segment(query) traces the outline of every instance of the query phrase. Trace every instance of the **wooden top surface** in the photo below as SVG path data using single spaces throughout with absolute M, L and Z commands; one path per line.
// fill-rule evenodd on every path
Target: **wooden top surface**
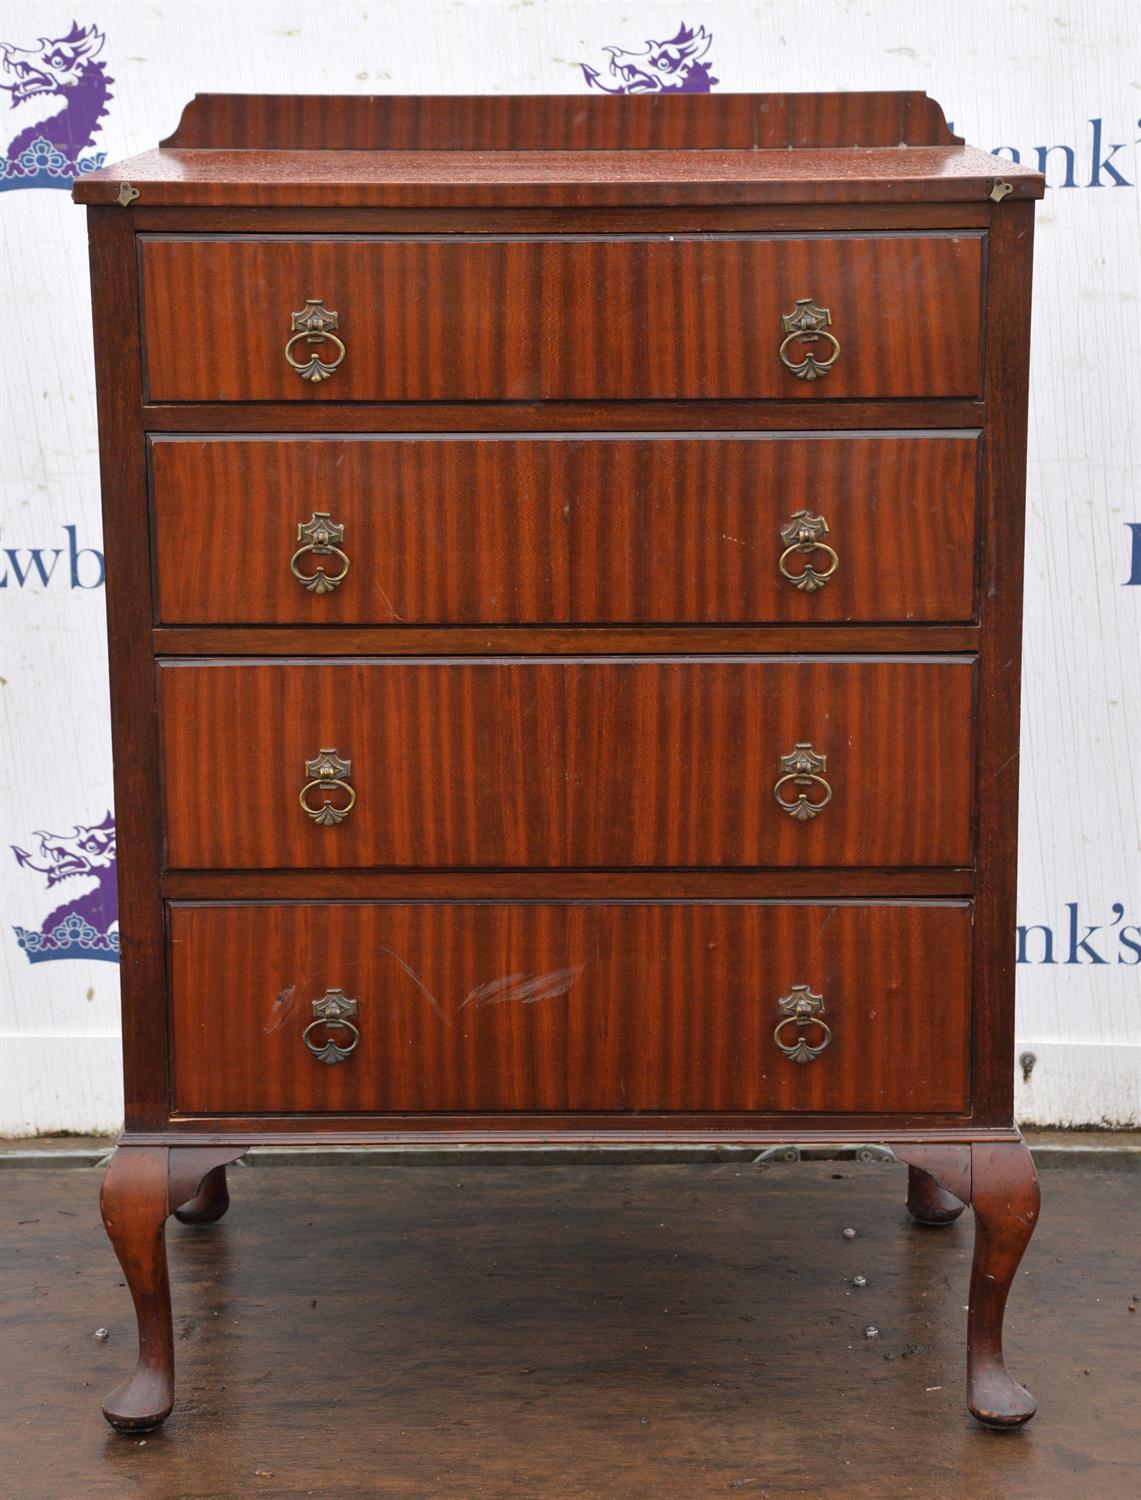
M 276 151 L 160 149 L 76 181 L 73 197 L 84 203 L 113 203 L 124 181 L 139 191 L 139 206 L 211 205 L 236 206 L 436 207 L 749 204 L 984 201 L 998 179 L 1012 183 L 1015 197 L 1041 197 L 1042 178 L 968 146 L 764 151 L 456 152 Z
M 317 97 L 200 94 L 188 105 L 178 128 L 160 148 L 76 180 L 72 194 L 77 202 L 112 204 L 124 182 L 136 189 L 138 206 L 371 207 L 605 206 L 984 201 L 998 178 L 1011 183 L 1014 197 L 1041 197 L 1045 186 L 1041 175 L 964 145 L 949 130 L 938 105 L 921 93 L 768 95 Z

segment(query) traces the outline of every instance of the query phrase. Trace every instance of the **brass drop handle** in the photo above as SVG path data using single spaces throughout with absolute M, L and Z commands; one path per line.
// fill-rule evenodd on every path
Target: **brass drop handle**
M 840 346 L 836 337 L 827 331 L 832 322 L 830 309 L 816 306 L 811 298 L 796 299 L 793 312 L 782 316 L 781 320 L 784 337 L 779 348 L 779 357 L 787 369 L 799 379 L 813 381 L 826 375 L 839 356 Z M 821 340 L 826 341 L 832 351 L 826 357 L 819 360 L 808 346 L 817 346 Z M 798 363 L 789 356 L 794 344 L 803 356 Z
M 829 1045 L 832 1039 L 831 1028 L 821 1017 L 825 1007 L 822 995 L 812 992 L 807 983 L 791 986 L 790 993 L 778 1000 L 779 1020 L 773 1032 L 773 1039 L 780 1051 L 793 1063 L 805 1064 L 815 1060 Z M 785 1031 L 790 1025 L 795 1029 L 790 1032 Z
M 291 314 L 292 335 L 285 346 L 284 354 L 289 366 L 304 379 L 316 384 L 329 379 L 346 357 L 346 346 L 334 332 L 339 326 L 339 313 L 326 309 L 321 299 L 307 299 L 303 309 Z M 335 357 L 329 362 L 323 362 L 317 352 L 310 352 L 307 358 L 298 359 L 294 351 L 299 345 L 316 346 L 324 352 L 334 351 Z
M 290 570 L 305 589 L 319 595 L 330 593 L 344 580 L 350 568 L 350 560 L 338 544 L 344 539 L 344 525 L 332 522 L 329 512 L 313 512 L 308 522 L 298 523 L 297 539 L 301 544 L 290 559 Z M 312 573 L 303 572 L 297 564 L 307 556 L 318 558 L 335 557 L 339 563 L 339 570 L 330 576 L 322 565 L 317 566 Z
M 816 752 L 811 742 L 797 742 L 792 753 L 779 757 L 782 774 L 774 786 L 774 795 L 778 805 L 796 821 L 806 822 L 816 817 L 832 801 L 832 787 L 824 776 L 827 766 L 827 756 Z M 783 794 L 786 788 L 798 791 L 794 799 L 786 798 Z
M 839 560 L 836 551 L 821 539 L 830 532 L 826 519 L 807 510 L 799 510 L 780 529 L 780 536 L 786 547 L 778 559 L 779 572 L 798 590 L 810 593 L 821 589 L 837 570 Z M 788 562 L 795 557 L 807 559 L 818 553 L 823 555 L 826 561 L 822 572 L 806 561 L 800 572 L 789 571 Z
M 326 990 L 323 997 L 313 1002 L 314 1019 L 306 1028 L 302 1036 L 305 1045 L 319 1062 L 332 1065 L 345 1061 L 357 1048 L 361 1039 L 361 1032 L 350 1018 L 357 1014 L 357 999 L 346 997 L 340 987 Z M 346 1046 L 329 1036 L 329 1032 L 348 1032 L 350 1039 Z M 324 1040 L 314 1039 L 317 1032 L 323 1033 Z
M 317 757 L 305 762 L 305 774 L 309 779 L 299 793 L 300 806 L 315 823 L 322 826 L 331 826 L 341 823 L 351 812 L 356 802 L 356 792 L 347 779 L 351 776 L 351 761 L 341 758 L 335 749 L 321 749 Z M 337 805 L 328 796 L 316 807 L 311 804 L 310 794 L 316 792 L 336 792 L 347 796 L 347 801 Z

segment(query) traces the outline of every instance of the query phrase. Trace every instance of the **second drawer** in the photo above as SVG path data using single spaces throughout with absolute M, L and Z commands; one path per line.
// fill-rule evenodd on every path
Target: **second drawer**
M 165 624 L 454 624 L 965 622 L 974 617 L 977 432 L 819 435 L 438 437 L 155 437 L 150 448 L 159 621 Z
M 973 661 L 963 658 L 555 658 L 163 662 L 159 672 L 168 866 L 176 868 L 690 868 L 967 866 L 972 856 Z

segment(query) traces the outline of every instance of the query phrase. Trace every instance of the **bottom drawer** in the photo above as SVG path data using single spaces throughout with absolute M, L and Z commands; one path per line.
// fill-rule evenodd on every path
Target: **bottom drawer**
M 971 911 L 968 903 L 474 903 L 174 904 L 170 911 L 175 1111 L 182 1114 L 620 1111 L 818 1111 L 960 1113 L 969 1108 L 970 966 Z

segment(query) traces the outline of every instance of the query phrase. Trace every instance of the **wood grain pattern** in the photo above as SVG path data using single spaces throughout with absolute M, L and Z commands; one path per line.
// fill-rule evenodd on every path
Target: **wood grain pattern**
M 154 664 L 147 630 L 151 611 L 151 562 L 148 545 L 146 454 L 141 410 L 142 364 L 138 319 L 123 312 L 137 303 L 134 231 L 119 208 L 92 208 L 88 214 L 103 530 L 111 544 L 106 569 L 106 598 L 111 710 L 113 733 L 118 895 L 121 939 L 120 986 L 122 1013 L 125 1119 L 129 1128 L 155 1128 L 168 1114 L 166 1011 L 155 999 L 164 994 L 166 969 L 164 914 L 159 892 L 162 834 L 153 792 L 160 775 Z
M 614 439 L 348 439 L 344 438 L 152 439 L 151 458 L 158 620 L 172 624 L 507 624 L 511 623 L 965 621 L 972 619 L 978 438 L 969 434 L 898 436 Z M 797 590 L 779 571 L 782 525 L 804 507 L 825 516 L 839 561 L 835 575 L 815 593 Z M 318 508 L 346 528 L 342 546 L 352 563 L 344 581 L 331 593 L 308 592 L 289 571 L 298 529 Z M 790 561 L 790 571 L 830 566 L 825 553 Z M 322 560 L 311 555 L 298 565 L 310 575 Z M 328 573 L 339 574 L 341 563 L 324 559 Z
M 311 405 L 294 401 L 205 403 L 146 402 L 143 409 L 147 430 L 153 433 L 364 433 L 491 433 L 558 432 L 585 433 L 840 431 L 980 429 L 986 421 L 986 404 L 977 399 L 798 401 L 723 400 L 715 401 L 552 401 L 506 402 L 489 401 L 357 403 L 341 401 Z
M 891 148 L 865 150 L 723 151 L 596 153 L 555 151 L 472 153 L 156 150 L 117 164 L 112 177 L 95 173 L 75 179 L 76 201 L 111 204 L 124 179 L 140 194 L 139 204 L 148 209 L 225 206 L 231 209 L 309 208 L 407 210 L 526 208 L 679 208 L 861 205 L 984 204 L 1000 175 L 1019 199 L 1042 197 L 1043 177 L 1004 158 L 1000 167 L 989 153 L 961 146 Z
M 911 624 L 907 625 L 633 626 L 421 626 L 281 625 L 241 626 L 212 624 L 192 627 L 157 627 L 150 633 L 156 655 L 174 657 L 299 655 L 315 659 L 348 655 L 549 655 L 678 654 L 695 655 L 758 654 L 889 654 L 974 653 L 980 636 L 978 625 Z
M 786 868 L 760 871 L 716 870 L 557 871 L 549 870 L 495 871 L 257 870 L 167 871 L 160 882 L 164 897 L 171 900 L 245 901 L 253 900 L 378 900 L 382 899 L 453 900 L 487 899 L 510 900 L 557 899 L 561 900 L 788 899 L 970 897 L 975 889 L 973 868 L 872 869 L 850 868 Z
M 162 669 L 167 731 L 163 771 L 174 816 L 166 896 L 315 902 L 418 896 L 425 901 L 643 900 L 712 902 L 795 896 L 823 902 L 844 896 L 968 895 L 979 885 L 979 932 L 973 983 L 979 998 L 974 1034 L 972 1119 L 991 1132 L 1009 1129 L 1009 963 L 995 956 L 1010 899 L 998 888 L 1008 865 L 1012 752 L 1009 684 L 1003 685 L 1018 604 L 1008 591 L 1017 564 L 1019 456 L 1009 445 L 1024 415 L 1026 213 L 1011 204 L 922 206 L 914 194 L 952 193 L 975 170 L 954 148 L 911 148 L 897 153 L 898 180 L 872 181 L 890 152 L 866 170 L 849 151 L 846 167 L 814 151 L 775 153 L 742 174 L 753 183 L 785 181 L 804 203 L 773 205 L 603 206 L 605 193 L 641 187 L 669 190 L 669 178 L 693 174 L 683 191 L 699 194 L 731 183 L 733 162 L 704 156 L 705 168 L 668 148 L 606 180 L 601 157 L 576 163 L 550 155 L 529 207 L 492 206 L 464 214 L 447 195 L 456 189 L 526 194 L 528 167 L 517 157 L 488 168 L 416 152 L 416 162 L 400 161 L 402 148 L 376 154 L 388 157 L 388 186 L 411 194 L 412 208 L 341 208 L 339 178 L 354 192 L 372 171 L 366 162 L 333 166 L 310 159 L 311 190 L 323 194 L 319 209 L 306 208 L 289 168 L 280 208 L 109 210 L 104 251 L 98 256 L 97 314 L 107 352 L 109 421 L 115 428 L 116 469 L 141 472 L 138 432 L 187 432 L 184 443 L 153 444 L 176 462 L 202 457 L 207 471 L 178 472 L 178 513 L 162 510 L 156 531 L 162 589 L 181 589 L 198 613 L 180 624 L 139 636 L 148 653 L 266 656 L 264 663 L 172 664 Z M 464 388 L 437 400 L 424 370 L 434 351 L 415 342 L 432 318 L 453 337 L 457 302 L 465 306 L 484 295 L 479 276 L 442 306 L 435 301 L 411 338 L 381 340 L 375 364 L 411 394 L 391 400 L 382 389 L 313 392 L 280 387 L 250 400 L 248 382 L 196 403 L 146 398 L 134 418 L 126 408 L 138 399 L 131 255 L 134 228 L 158 230 L 161 238 L 143 237 L 144 260 L 156 247 L 187 244 L 163 229 L 196 234 L 195 255 L 259 246 L 269 257 L 392 247 L 426 258 L 440 249 L 582 255 L 583 272 L 558 280 L 553 299 L 565 301 L 565 316 L 550 327 L 533 312 L 543 291 L 510 282 L 502 264 L 503 298 L 517 313 L 530 377 L 541 382 L 518 401 L 484 346 L 472 365 L 496 378 L 479 397 Z M 210 515 L 247 510 L 253 573 L 269 565 L 268 498 L 255 470 L 268 451 L 281 452 L 282 474 L 321 484 L 332 452 L 342 471 L 366 454 L 392 456 L 397 490 L 424 455 L 454 444 L 489 482 L 478 490 L 470 514 L 461 499 L 442 502 L 447 551 L 464 566 L 414 571 L 421 564 L 409 544 L 412 499 L 403 500 L 402 562 L 440 601 L 430 613 L 390 624 L 348 614 L 327 624 L 288 616 L 288 591 L 251 586 L 260 619 L 243 618 L 246 602 L 209 607 L 200 544 Z M 859 593 L 841 610 L 840 576 L 813 600 L 789 592 L 788 608 L 817 607 L 810 618 L 779 614 L 780 594 L 763 622 L 763 579 L 722 561 L 713 529 L 736 484 L 740 506 L 769 495 L 779 463 L 747 473 L 748 460 L 762 449 L 782 461 L 795 481 L 797 463 L 784 457 L 835 450 L 828 484 L 859 487 L 860 464 L 842 460 L 881 445 L 875 472 L 896 479 L 890 499 L 901 514 L 910 482 L 913 521 L 940 504 L 939 523 L 965 502 L 962 471 L 906 476 L 891 454 L 978 451 L 983 427 L 984 531 L 948 549 L 951 573 L 932 572 L 924 549 L 922 586 L 891 611 L 891 596 L 913 587 L 890 576 L 876 602 L 885 623 L 861 615 Z M 897 386 L 844 388 L 836 371 L 811 392 L 739 386 L 693 392 L 691 371 L 728 366 L 734 381 L 766 345 L 755 335 L 757 283 L 766 277 L 696 281 L 700 296 L 673 295 L 681 281 L 655 281 L 674 320 L 658 320 L 624 301 L 622 319 L 613 319 L 591 257 L 669 246 L 668 235 L 681 234 L 683 254 L 700 258 L 729 247 L 731 257 L 794 254 L 799 269 L 823 249 L 836 256 L 847 287 L 859 276 L 881 340 L 880 367 Z M 771 776 L 759 772 L 764 735 L 815 715 L 805 738 L 823 726 L 835 731 L 842 763 L 858 751 L 877 779 L 861 782 L 856 799 L 800 829 L 771 804 Z M 337 733 L 324 733 L 345 711 L 378 780 L 361 804 L 381 826 L 365 835 L 363 817 L 335 830 L 293 829 L 283 839 L 278 809 L 293 813 L 300 762 Z M 138 993 L 131 1081 L 135 1131 L 153 1131 L 168 1110 L 162 980 Z M 668 451 L 673 481 L 701 499 L 677 520 L 653 511 L 651 524 L 632 516 L 607 554 L 596 491 L 615 477 L 634 492 Z M 549 547 L 548 571 L 519 569 L 519 556 L 539 558 L 533 531 L 520 524 L 520 473 L 551 519 L 539 540 L 549 541 L 556 512 L 551 493 L 572 486 L 572 522 L 588 516 L 596 569 L 606 584 L 593 583 L 581 557 Z M 120 612 L 148 608 L 146 530 L 133 477 L 107 528 L 112 580 L 118 565 Z M 147 755 L 149 684 L 116 711 L 119 759 L 129 761 L 141 826 L 159 781 L 159 764 Z M 969 661 L 923 661 L 923 653 L 981 646 L 986 784 L 980 785 L 982 859 L 976 878 L 970 809 L 974 783 L 973 667 Z M 576 378 L 579 363 L 593 381 L 615 330 L 629 336 L 627 363 L 641 384 L 591 395 L 558 382 Z M 959 349 L 966 321 L 976 342 L 970 386 L 934 390 L 925 359 L 941 359 L 944 341 Z M 980 549 L 981 627 L 936 613 L 940 588 L 961 599 L 973 549 Z M 202 287 L 179 270 L 180 311 L 143 302 L 148 332 L 156 330 L 169 349 Z M 143 874 L 133 899 L 133 923 L 149 945 L 135 953 L 161 954 L 158 894 L 164 887 Z M 809 652 L 807 659 L 607 662 L 617 652 Z M 683 455 L 741 450 L 740 471 L 701 492 Z M 671 557 L 696 552 L 677 572 L 662 568 L 660 550 L 639 575 L 627 554 L 665 531 L 680 538 Z M 207 194 L 240 175 L 240 162 L 207 162 L 202 151 L 192 169 Z M 975 257 L 969 296 L 921 253 Z M 560 653 L 548 662 L 417 660 L 431 652 L 502 658 L 505 651 Z M 479 1133 L 495 1116 L 422 1116 L 425 1128 Z M 979 377 L 982 275 L 989 277 L 986 406 Z M 542 192 L 600 192 L 596 207 L 542 207 Z M 846 354 L 871 369 L 863 332 L 834 326 Z M 582 1130 L 622 1130 L 621 1111 L 582 1112 Z M 589 627 L 582 599 L 601 600 L 628 617 Z M 292 846 L 312 833 L 339 840 L 332 860 Z M 866 187 L 877 198 L 874 211 L 839 207 L 840 198 Z M 215 559 L 224 586 L 216 591 L 234 599 L 233 553 Z M 494 576 L 496 605 L 476 587 L 474 557 Z M 177 342 L 177 357 L 200 363 L 206 339 Z M 859 271 L 861 255 L 885 267 L 897 248 L 907 263 L 889 271 Z M 944 1130 L 953 1112 L 897 1116 Z M 483 521 L 495 495 L 505 495 L 509 521 Z M 509 690 L 471 690 L 491 672 L 508 676 Z M 508 539 L 517 556 L 509 587 L 499 587 Z M 353 513 L 359 531 L 377 524 L 376 505 Z M 910 321 L 889 326 L 882 309 L 907 305 Z M 1016 195 L 1040 189 L 1040 178 L 1016 173 Z M 515 484 L 503 485 L 498 456 L 512 454 Z M 283 159 L 243 161 L 251 180 Z M 590 672 L 611 671 L 607 689 L 586 688 Z M 686 614 L 671 621 L 663 601 L 681 597 Z M 372 328 L 388 304 L 375 298 L 365 311 Z M 639 687 L 614 693 L 614 668 Z M 762 827 L 762 816 L 775 816 L 780 848 Z M 430 209 L 425 195 L 438 190 L 452 207 Z M 754 623 L 734 628 L 726 622 L 747 607 Z M 739 1130 L 746 1117 L 723 1112 L 723 1128 Z M 840 661 L 834 653 L 867 652 L 879 659 Z M 915 660 L 888 663 L 884 651 L 913 652 Z M 225 466 L 239 450 L 249 462 L 236 474 Z M 521 685 L 537 672 L 542 690 L 528 696 Z M 214 441 L 213 432 L 250 434 L 245 441 Z M 281 358 L 278 332 L 265 336 L 274 360 Z M 626 380 L 621 361 L 610 363 L 604 376 Z M 915 152 L 943 151 L 937 170 Z M 600 660 L 563 661 L 565 653 L 597 653 Z M 676 379 L 677 396 L 661 397 L 662 380 Z M 812 195 L 831 192 L 836 203 L 810 206 Z M 720 308 L 739 315 L 726 336 Z M 245 360 L 248 328 L 233 335 Z M 316 743 L 301 745 L 302 731 L 320 730 Z M 924 311 L 935 297 L 944 303 L 932 320 Z M 343 659 L 375 652 L 382 664 Z M 222 682 L 221 695 L 190 683 Z M 348 593 L 325 601 L 347 610 Z M 359 747 L 339 746 L 362 766 Z M 908 755 L 921 767 L 906 781 Z M 455 607 L 460 623 L 448 623 L 444 610 Z M 684 1114 L 675 1112 L 671 1129 L 683 1129 Z M 387 653 L 408 653 L 410 660 L 389 659 Z
M 966 905 L 465 904 L 173 906 L 171 941 L 175 1108 L 184 1113 L 467 1110 L 875 1110 L 962 1111 L 968 1104 L 970 910 Z M 772 1041 L 780 997 L 799 982 L 823 994 L 833 1041 L 811 1064 L 791 1063 Z M 350 1058 L 331 1066 L 315 1061 L 301 1040 L 315 1000 L 334 985 L 358 1000 L 359 1048 Z
M 974 983 L 982 1002 L 974 1039 L 977 1076 L 985 1082 L 986 1121 L 1005 1125 L 1013 1119 L 1015 994 L 1015 949 L 1011 937 L 1017 921 L 1018 801 L 1026 454 L 1026 410 L 1028 401 L 1034 213 L 1031 205 L 1012 205 L 1005 216 L 995 209 L 988 274 L 987 392 L 992 404 L 985 440 L 980 550 L 980 622 L 983 634 L 978 687 L 977 813 L 980 898 L 976 914 L 978 941 Z
M 639 659 L 433 660 L 164 664 L 160 676 L 168 866 L 179 868 L 532 867 L 956 866 L 971 863 L 972 664 L 969 660 Z M 318 827 L 297 805 L 305 764 L 324 746 L 350 758 L 358 805 L 339 827 Z M 834 802 L 812 822 L 795 822 L 773 800 L 781 759 L 803 740 L 827 755 Z
M 129 209 L 136 232 L 215 234 L 311 233 L 331 234 L 464 233 L 564 233 L 568 226 L 567 206 L 520 205 L 471 208 L 414 206 L 396 207 L 340 207 L 322 202 L 320 215 L 300 205 L 220 207 L 145 204 L 141 199 Z M 850 231 L 860 227 L 890 230 L 986 229 L 990 223 L 990 200 L 942 202 L 876 202 L 874 214 L 854 216 L 850 205 L 835 203 L 777 204 L 768 200 L 764 203 L 638 205 L 620 204 L 575 207 L 573 216 L 575 233 L 784 232 Z
M 720 96 L 699 99 L 196 101 L 170 148 L 78 183 L 75 195 L 106 203 L 133 177 L 138 208 L 92 215 L 124 888 L 128 1135 L 109 1177 L 108 1227 L 139 1308 L 139 1375 L 107 1404 L 113 1423 L 151 1426 L 169 1411 L 172 1340 L 160 1233 L 168 1209 L 211 1220 L 225 1208 L 223 1164 L 251 1140 L 679 1140 L 884 1139 L 974 1209 L 979 1223 L 969 1342 L 971 1408 L 983 1422 L 1013 1425 L 1034 1410 L 1001 1361 L 1001 1309 L 1038 1205 L 1010 1113 L 1021 525 L 1031 204 L 989 200 L 999 170 L 1021 200 L 1041 194 L 1042 177 L 956 145 L 929 100 Z M 801 508 L 825 514 L 841 566 L 822 592 L 802 595 L 778 575 L 779 525 Z M 320 509 L 345 525 L 351 572 L 332 595 L 308 595 L 288 572 L 298 524 Z M 348 355 L 328 383 L 303 383 L 284 359 L 291 317 L 311 297 L 337 312 Z M 801 297 L 830 308 L 840 359 L 822 381 L 800 381 L 780 363 L 781 320 Z M 307 762 L 328 746 L 350 760 L 355 806 L 345 823 L 321 828 L 297 805 Z M 813 821 L 793 822 L 772 795 L 786 755 L 804 741 L 826 756 L 832 800 Z M 780 997 L 800 984 L 824 996 L 829 1046 L 801 1066 L 774 1039 Z M 359 1048 L 326 1067 L 303 1044 L 315 999 L 335 987 L 358 1002 Z
M 841 397 L 972 397 L 980 392 L 983 237 L 974 233 L 781 237 L 712 236 L 512 238 L 139 237 L 148 398 L 153 401 L 325 401 L 768 398 L 810 402 Z M 309 297 L 337 312 L 347 356 L 332 378 L 315 385 L 298 377 L 283 358 L 292 315 Z M 804 296 L 829 309 L 842 352 L 825 379 L 799 380 L 778 359 L 783 317 Z M 621 286 L 620 307 L 598 292 Z
M 961 140 L 950 132 L 939 104 L 920 91 L 683 94 L 669 92 L 621 97 L 598 95 L 513 95 L 326 96 L 200 93 L 186 105 L 176 130 L 161 143 L 163 147 L 261 149 L 496 152 L 570 150 L 618 151 L 727 148 L 745 149 L 952 144 Z
M 985 201 L 996 178 L 994 159 L 950 134 L 938 105 L 919 93 L 735 95 L 667 93 L 635 96 L 351 97 L 204 95 L 191 102 L 177 131 L 155 150 L 76 180 L 76 201 L 111 203 L 123 179 L 137 187 L 143 205 L 417 206 L 690 204 Z M 1002 171 L 1016 196 L 1042 196 L 1042 175 L 1004 159 Z

